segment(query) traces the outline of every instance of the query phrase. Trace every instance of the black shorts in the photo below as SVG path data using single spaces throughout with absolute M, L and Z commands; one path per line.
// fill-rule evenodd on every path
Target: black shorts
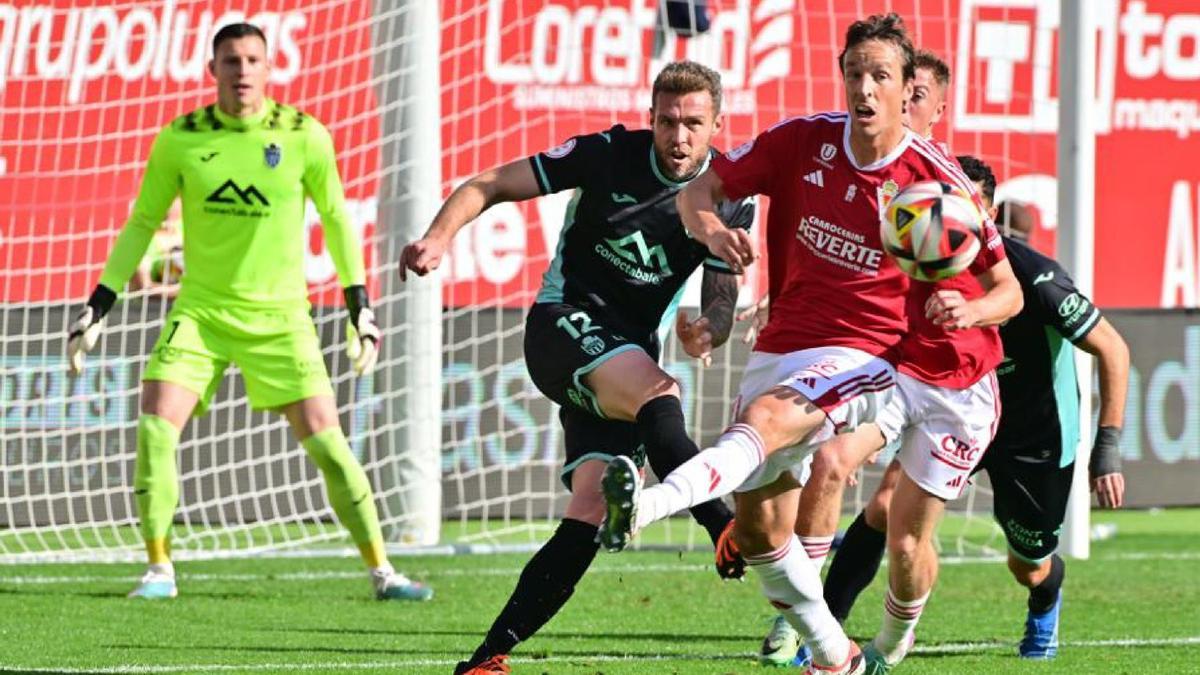
M 531 307 L 526 322 L 524 349 L 527 368 L 533 382 L 544 395 L 561 406 L 560 417 L 564 430 L 566 460 L 561 479 L 570 490 L 572 471 L 583 462 L 592 459 L 607 461 L 617 455 L 631 456 L 640 468 L 644 463 L 644 455 L 634 423 L 607 419 L 600 409 L 594 394 L 582 380 L 587 374 L 615 355 L 635 349 L 644 351 L 654 360 L 658 354 L 657 340 L 652 334 L 640 339 L 632 338 L 602 312 L 582 305 L 567 303 L 537 303 Z
M 1052 555 L 1057 548 L 1070 494 L 1075 463 L 1060 467 L 1061 454 L 1057 452 L 1026 449 L 1017 450 L 993 446 L 986 451 L 980 467 L 988 472 L 994 495 L 993 514 L 1005 534 L 1009 548 L 1016 556 L 1030 563 L 1039 563 Z
M 586 461 L 593 460 L 607 462 L 619 455 L 630 457 L 639 468 L 645 467 L 646 458 L 645 449 L 639 438 L 636 424 L 618 420 L 604 419 L 575 408 L 565 406 L 560 408 L 559 417 L 564 430 L 565 462 L 560 474 L 560 478 L 569 492 L 572 488 L 572 478 L 574 470 Z

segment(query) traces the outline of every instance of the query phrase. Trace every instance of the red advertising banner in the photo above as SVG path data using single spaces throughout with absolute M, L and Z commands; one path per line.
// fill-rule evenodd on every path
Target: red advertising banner
M 1051 252 L 1056 225 L 1056 169 L 1058 0 L 861 0 L 852 4 L 812 0 L 707 0 L 710 30 L 688 39 L 658 28 L 658 0 L 446 0 L 441 3 L 442 167 L 447 189 L 483 169 L 555 146 L 565 138 L 612 125 L 646 126 L 653 75 L 670 59 L 691 58 L 716 67 L 724 78 L 727 121 L 718 145 L 727 150 L 785 117 L 843 107 L 837 58 L 845 28 L 858 16 L 892 9 L 904 15 L 919 45 L 941 54 L 954 69 L 949 108 L 936 134 L 956 152 L 976 154 L 992 164 L 1000 180 L 998 199 L 1027 203 L 1037 216 L 1034 244 Z M 57 302 L 86 296 L 134 197 L 153 135 L 173 117 L 212 100 L 212 81 L 205 71 L 211 37 L 218 25 L 249 17 L 267 32 L 274 68 L 271 95 L 311 112 L 333 131 L 353 219 L 368 235 L 374 231 L 380 143 L 370 2 L 308 3 L 297 0 L 113 2 L 102 0 L 18 0 L 0 4 L 0 303 Z M 1187 0 L 1093 0 L 1098 32 L 1095 296 L 1106 307 L 1175 307 L 1200 305 L 1197 229 L 1200 221 L 1200 176 L 1189 164 L 1200 151 L 1200 11 Z M 568 196 L 555 195 L 524 204 L 496 206 L 457 238 L 445 269 L 447 305 L 523 306 L 531 300 L 556 245 Z M 334 275 L 314 214 L 310 214 L 308 276 L 318 303 L 337 303 Z
M 1035 215 L 1034 244 L 1052 254 L 1057 221 L 1056 138 L 1058 108 L 1057 57 L 1060 3 L 1056 0 L 959 0 L 934 4 L 908 0 L 831 3 L 824 0 L 708 0 L 711 29 L 688 39 L 658 30 L 657 0 L 459 0 L 443 3 L 442 61 L 443 169 L 447 189 L 483 169 L 552 147 L 571 135 L 596 131 L 618 122 L 633 127 L 646 127 L 652 77 L 668 59 L 692 58 L 720 70 L 725 88 L 727 122 L 718 144 L 728 150 L 782 118 L 844 107 L 837 57 L 846 27 L 858 17 L 891 10 L 904 16 L 918 45 L 942 55 L 954 72 L 948 110 L 935 135 L 955 152 L 977 155 L 992 165 L 999 180 L 998 199 L 1025 203 Z M 1095 0 L 1094 7 L 1098 31 L 1095 298 L 1107 307 L 1196 307 L 1200 284 L 1196 250 L 1200 176 L 1190 164 L 1200 149 L 1200 10 L 1186 0 Z M 497 304 L 514 308 L 530 302 L 556 243 L 567 198 L 557 194 L 528 204 L 495 208 L 460 236 L 451 253 L 445 298 L 448 305 Z
M 246 19 L 264 29 L 273 66 L 269 95 L 311 113 L 332 131 L 353 222 L 369 236 L 374 229 L 379 127 L 371 68 L 370 2 L 314 3 L 290 0 L 244 2 L 176 0 L 137 3 L 96 0 L 19 0 L 14 4 L 0 3 L 0 303 L 59 302 L 87 297 L 135 197 L 153 137 L 172 118 L 215 100 L 215 83 L 207 72 L 213 34 L 222 25 Z M 307 219 L 309 247 L 306 272 L 316 303 L 340 304 L 335 275 L 312 207 Z

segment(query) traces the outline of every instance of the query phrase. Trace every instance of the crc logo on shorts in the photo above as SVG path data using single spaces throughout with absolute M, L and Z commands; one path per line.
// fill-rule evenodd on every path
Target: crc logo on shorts
M 934 458 L 955 469 L 963 471 L 968 471 L 974 468 L 981 454 L 981 447 L 972 439 L 967 441 L 946 433 L 931 453 Z
M 811 390 L 816 388 L 820 380 L 829 380 L 841 371 L 841 367 L 838 361 L 833 359 L 826 359 L 806 365 L 804 369 L 796 373 L 793 377 L 794 381 L 804 387 Z
M 597 336 L 591 335 L 583 337 L 581 341 L 581 349 L 587 354 L 591 356 L 597 356 L 603 353 L 606 345 L 603 339 Z

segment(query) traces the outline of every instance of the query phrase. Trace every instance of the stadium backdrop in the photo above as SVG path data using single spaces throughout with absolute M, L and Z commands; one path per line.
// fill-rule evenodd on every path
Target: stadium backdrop
M 203 68 L 207 46 L 176 27 L 197 31 L 236 12 L 259 18 L 271 41 L 276 96 L 287 101 L 289 90 L 320 91 L 307 110 L 332 125 L 353 220 L 368 238 L 374 231 L 380 125 L 371 88 L 335 86 L 371 77 L 371 3 L 211 2 L 205 11 L 181 11 L 174 0 L 140 6 L 58 1 L 0 4 L 0 262 L 0 304 L 68 306 L 86 296 L 95 275 L 72 273 L 81 268 L 98 270 L 119 227 L 132 200 L 154 131 L 170 117 L 206 101 L 210 91 Z M 852 17 L 831 13 L 825 0 L 713 0 L 710 32 L 692 40 L 668 38 L 652 59 L 655 16 L 652 0 L 449 0 L 443 3 L 442 63 L 443 167 L 446 190 L 478 169 L 610 124 L 644 125 L 651 80 L 659 62 L 687 55 L 721 67 L 729 118 L 720 142 L 727 149 L 784 116 L 841 107 L 835 57 L 841 31 Z M 1184 0 L 1103 0 L 1098 11 L 1095 298 L 1127 335 L 1133 348 L 1134 368 L 1125 452 L 1132 505 L 1196 503 L 1195 479 L 1200 473 L 1200 320 L 1185 308 L 1198 306 L 1200 267 L 1197 260 L 1200 190 L 1193 159 L 1200 154 L 1200 14 Z M 957 0 L 940 2 L 858 2 L 866 9 L 925 10 L 915 28 L 920 45 L 943 55 L 956 71 L 949 113 L 936 132 L 955 152 L 979 154 L 998 170 L 1000 198 L 1029 202 L 1038 216 L 1034 243 L 1054 253 L 1057 12 L 1053 0 Z M 494 209 L 457 239 L 446 266 L 444 301 L 447 306 L 486 305 L 505 308 L 490 321 L 510 326 L 532 298 L 556 242 L 566 200 L 562 195 Z M 42 402 L 63 383 L 32 359 L 5 351 L 0 429 L 64 424 L 67 419 L 95 424 L 133 419 L 137 400 L 95 400 L 84 410 L 55 410 Z M 310 217 L 307 272 L 318 311 L 329 311 L 338 301 L 334 273 L 314 215 Z M 446 362 L 448 385 L 492 389 L 495 378 L 521 375 L 488 368 L 486 350 L 472 366 Z M 56 331 L 63 318 L 53 310 L 38 327 L 12 311 L 6 331 Z M 489 423 L 449 409 L 444 423 L 480 433 Z M 96 376 L 129 382 L 138 375 L 117 359 Z M 458 458 L 450 447 L 450 461 L 509 462 L 508 451 Z M 49 21 L 54 46 L 38 53 L 36 21 Z M 530 452 L 544 453 L 558 443 L 550 436 L 527 441 Z M 10 495 L 34 495 L 50 486 L 9 485 Z M 761 277 L 748 279 L 747 298 L 763 286 Z M 304 65 L 325 62 L 319 82 Z M 143 353 L 145 344 L 123 343 L 127 354 Z M 87 143 L 60 144 L 66 130 Z M 486 319 L 472 323 L 473 330 L 491 330 Z M 584 50 L 565 49 L 572 34 Z M 326 24 L 350 28 L 325 35 Z

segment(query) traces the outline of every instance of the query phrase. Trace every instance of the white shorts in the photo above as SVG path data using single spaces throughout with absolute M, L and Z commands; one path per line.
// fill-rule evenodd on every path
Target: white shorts
M 969 478 L 993 439 L 1000 414 L 1000 398 L 995 372 L 990 373 L 966 389 L 943 388 L 928 384 L 902 373 L 898 375 L 898 395 L 890 407 L 880 414 L 878 422 L 887 435 L 902 427 L 901 446 L 897 456 L 906 474 L 927 492 L 945 500 L 958 499 L 969 483 Z
M 860 350 L 846 347 L 823 347 L 782 354 L 753 352 L 748 361 L 733 411 L 735 420 L 743 407 L 778 385 L 793 389 L 822 410 L 826 416 L 825 423 L 799 444 L 774 451 L 736 490 L 744 492 L 770 485 L 788 470 L 803 484 L 807 479 L 808 466 L 804 461 L 823 443 L 839 433 L 849 432 L 873 420 L 880 411 L 897 406 L 896 371 L 889 362 Z
M 903 431 L 900 431 L 901 435 L 886 443 L 879 451 L 873 461 L 866 461 L 858 468 L 865 469 L 868 465 L 884 472 L 896 456 L 901 446 Z M 802 486 L 806 485 L 811 475 L 811 467 L 815 453 L 807 456 L 802 460 L 802 465 L 798 468 L 793 470 L 793 474 Z

